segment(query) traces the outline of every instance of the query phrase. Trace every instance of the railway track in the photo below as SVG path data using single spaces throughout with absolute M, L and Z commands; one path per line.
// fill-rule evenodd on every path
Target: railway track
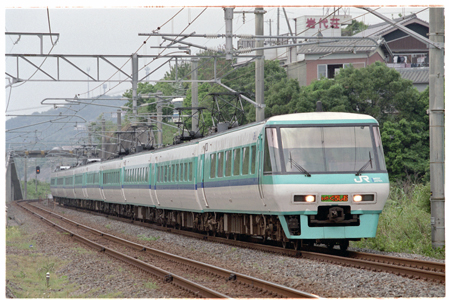
M 247 298 L 286 297 L 291 298 L 318 298 L 317 296 L 243 274 L 200 262 L 185 258 L 162 251 L 150 248 L 100 231 L 73 221 L 55 213 L 34 205 L 26 204 L 24 205 L 20 204 L 21 207 L 27 210 L 58 229 L 68 232 L 73 238 L 109 255 L 133 265 L 143 270 L 165 279 L 165 281 L 170 282 L 198 296 L 209 298 L 226 298 L 244 296 Z M 191 277 L 200 277 L 199 272 L 225 279 L 228 285 L 232 285 L 232 288 L 237 294 L 230 295 L 220 291 L 219 285 L 223 286 L 224 281 L 218 280 L 213 280 L 205 284 L 205 276 L 201 277 L 202 284 L 197 283 L 180 276 L 175 274 L 176 270 L 180 271 L 180 266 L 183 266 L 183 274 L 196 274 Z M 166 268 L 170 266 L 170 270 L 164 270 L 160 267 L 153 265 L 157 261 Z M 61 226 L 61 221 L 75 228 L 70 230 Z M 123 245 L 129 249 L 125 255 L 118 249 L 123 249 Z M 79 232 L 81 231 L 88 232 L 89 238 Z M 43 217 L 46 213 L 49 217 Z M 188 272 L 188 268 L 193 269 Z M 237 287 L 236 283 L 241 283 Z M 39 213 L 35 212 L 39 209 Z
M 121 217 L 112 216 L 79 208 L 66 207 L 103 216 L 108 218 L 168 232 L 170 232 L 230 245 L 291 256 L 301 257 L 351 267 L 389 273 L 414 279 L 419 279 L 428 280 L 441 283 L 445 283 L 445 263 L 425 261 L 375 254 L 366 253 L 362 252 L 330 250 L 318 247 L 308 247 L 297 250 L 285 248 L 277 246 L 262 244 L 206 235 L 202 233 L 193 232 L 160 226 L 158 225 L 140 222 Z

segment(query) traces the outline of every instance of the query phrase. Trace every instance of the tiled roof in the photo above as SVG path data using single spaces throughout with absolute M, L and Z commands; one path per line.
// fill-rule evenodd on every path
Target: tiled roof
M 354 35 L 356 37 L 366 37 L 374 35 L 379 36 L 383 36 L 389 32 L 396 29 L 395 28 L 394 26 L 386 22 L 382 22 L 372 25 L 371 25 L 365 30 Z M 393 19 L 393 21 L 397 23 L 398 24 L 405 26 L 412 23 L 419 23 L 427 26 L 428 24 L 427 22 L 422 20 L 418 18 L 414 15 L 410 15 L 410 16 L 402 18 Z
M 339 53 L 347 53 L 360 52 L 373 51 L 385 41 L 377 36 L 370 37 L 378 43 L 376 45 L 373 40 L 366 39 L 362 40 L 355 39 L 343 40 L 322 40 L 317 44 L 311 44 L 298 47 L 298 54 L 302 54 Z
M 413 83 L 428 83 L 429 81 L 429 68 L 427 67 L 422 67 L 418 68 L 401 68 L 395 69 L 401 74 L 401 78 L 413 81 Z

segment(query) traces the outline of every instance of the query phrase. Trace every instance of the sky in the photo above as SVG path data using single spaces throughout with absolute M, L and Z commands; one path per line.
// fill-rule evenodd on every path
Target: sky
M 137 34 L 142 33 L 149 33 L 166 23 L 159 31 L 163 33 L 178 33 L 187 27 L 185 33 L 198 33 L 213 34 L 224 33 L 225 27 L 223 8 L 218 7 L 204 8 L 186 7 L 171 21 L 167 21 L 180 11 L 181 7 L 168 8 L 126 7 L 113 7 L 109 6 L 96 8 L 82 7 L 74 8 L 70 6 L 62 8 L 40 6 L 36 8 L 23 7 L 16 4 L 5 7 L 5 32 L 22 32 L 59 33 L 60 37 L 56 45 L 52 48 L 52 41 L 47 37 L 43 37 L 43 53 L 62 54 L 130 55 L 136 52 L 140 54 L 156 54 L 162 50 L 149 47 L 159 45 L 162 40 L 158 37 L 151 37 L 143 47 L 142 42 L 148 38 Z M 5 99 L 8 104 L 8 113 L 19 114 L 26 114 L 36 110 L 43 111 L 49 106 L 40 107 L 40 102 L 45 98 L 57 98 L 72 97 L 77 94 L 83 97 L 91 96 L 97 96 L 107 91 L 107 95 L 120 95 L 126 90 L 131 88 L 131 83 L 127 82 L 118 85 L 114 82 L 79 82 L 75 83 L 59 82 L 25 82 L 5 89 Z M 36 36 L 22 36 L 18 42 L 18 35 L 7 35 L 4 39 L 4 53 L 26 54 L 31 53 L 40 54 L 40 39 Z M 245 14 L 245 24 L 242 14 L 235 14 L 233 21 L 233 33 L 254 34 L 254 14 Z M 295 7 L 286 7 L 287 15 L 291 19 L 304 15 L 321 15 L 328 12 L 332 12 L 334 8 L 312 7 L 307 8 Z M 86 77 L 66 63 L 60 61 L 60 78 L 84 80 Z M 265 7 L 265 34 L 269 33 L 269 19 L 272 20 L 272 33 L 276 33 L 277 7 Z M 409 13 L 424 10 L 424 7 L 410 7 L 402 8 L 380 8 L 383 15 L 397 17 L 399 13 Z M 224 39 L 190 38 L 188 42 L 212 48 L 225 43 Z M 73 59 L 84 71 L 95 75 L 97 67 L 95 59 Z M 54 77 L 56 76 L 56 61 L 53 57 L 44 62 L 43 69 Z M 35 69 L 20 61 L 20 78 L 28 78 L 34 73 Z M 16 58 L 7 57 L 5 61 L 5 72 L 16 74 Z M 357 19 L 369 24 L 379 23 L 378 17 L 367 14 Z M 109 78 L 109 74 L 115 74 L 115 70 L 103 64 L 99 69 L 104 72 L 100 77 Z M 367 13 L 359 8 L 347 8 L 347 13 L 354 17 Z M 162 68 L 151 75 L 150 80 L 159 80 L 169 68 Z M 288 30 L 285 19 L 281 13 L 280 32 L 285 34 Z M 163 61 L 158 59 L 148 65 L 151 71 L 160 65 Z M 38 71 L 32 78 L 37 80 L 47 77 Z M 418 16 L 428 22 L 428 9 Z M 41 64 L 44 58 L 29 59 L 37 65 Z M 115 63 L 120 66 L 125 63 L 126 59 L 115 59 Z M 139 59 L 140 68 L 151 61 Z M 245 8 L 236 8 L 234 12 L 242 10 L 253 10 L 252 6 Z M 128 63 L 123 70 L 129 70 L 132 66 Z M 120 78 L 116 75 L 115 80 L 125 79 L 124 75 Z M 5 79 L 5 86 L 10 83 Z M 194 54 L 199 50 L 193 49 Z M 294 26 L 293 19 L 290 26 Z M 238 41 L 234 41 L 235 47 Z
M 161 3 L 154 1 L 126 1 L 128 6 L 124 6 L 124 2 L 110 1 L 98 1 L 93 4 L 87 1 L 65 1 L 63 7 L 60 2 L 7 0 L 4 9 L 5 32 L 60 33 L 59 41 L 53 47 L 49 37 L 43 37 L 43 54 L 131 55 L 132 53 L 145 54 L 158 54 L 163 50 L 149 47 L 161 45 L 162 39 L 158 37 L 139 36 L 138 33 L 150 33 L 160 27 L 160 33 L 176 33 L 221 34 L 225 33 L 225 26 L 223 6 L 237 5 L 229 2 L 217 2 L 216 7 L 208 7 L 205 11 L 205 5 L 212 2 L 188 2 L 194 7 L 183 7 L 180 1 L 164 1 L 164 6 L 154 6 Z M 30 114 L 37 110 L 41 112 L 52 108 L 40 104 L 46 98 L 71 98 L 78 94 L 80 98 L 94 97 L 103 94 L 120 97 L 125 91 L 131 88 L 131 82 L 117 83 L 126 77 L 104 63 L 100 66 L 101 78 L 110 78 L 114 81 L 86 82 L 34 82 L 28 81 L 11 85 L 9 80 L 5 79 L 5 114 Z M 40 39 L 36 36 L 4 35 L 4 54 L 40 54 Z M 303 7 L 291 1 L 286 3 L 286 11 L 292 28 L 295 28 L 293 19 L 305 15 L 322 15 L 332 13 L 336 7 L 330 2 L 324 4 L 329 6 Z M 390 18 L 403 14 L 418 13 L 419 18 L 428 21 L 429 11 L 425 6 L 404 6 L 399 2 L 389 7 L 377 7 L 379 12 Z M 273 1 L 240 1 L 239 5 L 250 4 L 246 7 L 236 7 L 234 11 L 252 11 L 256 4 L 263 5 L 266 12 L 264 33 L 269 34 L 269 20 L 272 20 L 272 33 L 276 34 L 277 7 L 270 6 Z M 235 13 L 233 19 L 233 34 L 254 34 L 255 26 L 254 15 L 250 13 L 244 15 Z M 381 21 L 379 18 L 351 5 L 340 9 L 340 13 L 345 13 L 367 24 L 375 24 Z M 88 78 L 60 59 L 60 78 L 82 80 Z M 39 66 L 53 77 L 57 76 L 56 59 L 30 58 L 31 62 Z M 20 60 L 19 75 L 22 78 L 40 79 L 49 78 Z M 85 72 L 95 77 L 97 64 L 94 58 L 72 59 Z M 189 38 L 185 41 L 199 45 L 213 48 L 225 43 L 224 39 Z M 144 64 L 152 71 L 162 64 L 163 60 L 139 59 L 140 78 L 145 74 Z M 5 57 L 4 68 L 5 72 L 16 75 L 17 69 L 17 59 L 12 57 Z M 118 67 L 123 65 L 126 72 L 131 71 L 131 64 L 124 59 L 111 59 Z M 149 80 L 157 80 L 162 78 L 168 69 L 167 65 L 151 75 Z M 288 33 L 288 27 L 281 11 L 280 33 Z M 171 49 L 163 54 L 171 53 L 178 49 Z M 192 48 L 192 53 L 199 52 L 197 48 Z M 233 45 L 238 46 L 235 39 Z

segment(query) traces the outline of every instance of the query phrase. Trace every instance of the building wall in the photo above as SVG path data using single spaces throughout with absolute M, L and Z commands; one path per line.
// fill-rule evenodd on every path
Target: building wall
M 292 78 L 298 80 L 300 86 L 305 86 L 307 85 L 306 66 L 306 62 L 304 61 L 298 61 L 287 65 L 287 70 L 286 68 L 288 78 Z
M 377 61 L 384 62 L 384 58 L 378 53 L 380 52 L 375 52 L 372 56 L 364 58 L 358 58 L 350 59 L 352 58 L 342 59 L 330 59 L 310 60 L 306 59 L 305 64 L 306 62 L 306 80 L 305 85 L 309 85 L 313 80 L 317 80 L 318 68 L 318 64 L 344 64 L 351 63 L 355 65 L 355 67 L 365 67 Z

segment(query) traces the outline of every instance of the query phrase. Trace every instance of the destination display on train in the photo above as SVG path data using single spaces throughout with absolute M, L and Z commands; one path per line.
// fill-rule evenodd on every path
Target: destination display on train
M 348 195 L 322 195 L 321 197 L 321 201 L 324 202 L 347 202 L 348 200 Z

